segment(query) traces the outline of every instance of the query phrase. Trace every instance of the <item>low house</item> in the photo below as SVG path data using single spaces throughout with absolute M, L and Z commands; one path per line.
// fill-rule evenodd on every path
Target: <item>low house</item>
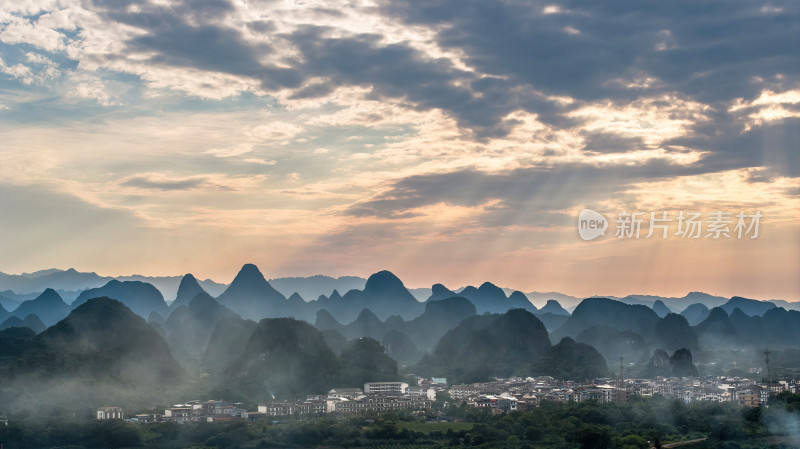
M 164 418 L 166 421 L 170 421 L 180 423 L 184 423 L 195 420 L 195 415 L 199 415 L 201 413 L 195 413 L 194 410 L 195 410 L 193 406 L 189 404 L 181 404 L 165 409 Z
M 209 422 L 227 422 L 232 421 L 239 418 L 236 417 L 229 414 L 216 414 L 212 415 L 206 416 L 206 421 Z
M 363 395 L 363 391 L 358 388 L 336 388 L 329 391 L 327 397 L 329 399 L 343 398 L 348 399 L 354 399 L 358 397 Z
M 263 420 L 269 415 L 268 414 L 255 411 L 244 411 L 240 414 L 242 418 L 252 422 L 255 422 Z
M 161 421 L 161 415 L 155 414 L 138 414 L 131 417 L 129 421 L 136 423 L 143 424 L 147 424 L 156 423 Z

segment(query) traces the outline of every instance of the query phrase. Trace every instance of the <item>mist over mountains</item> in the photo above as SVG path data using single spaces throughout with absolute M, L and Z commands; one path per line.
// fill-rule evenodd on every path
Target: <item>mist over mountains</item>
M 81 404 L 102 402 L 107 397 L 118 398 L 134 394 L 140 398 L 155 398 L 166 389 L 177 386 L 183 377 L 184 370 L 172 355 L 166 342 L 157 331 L 119 301 L 105 297 L 90 299 L 71 312 L 69 316 L 37 335 L 27 328 L 14 327 L 0 331 L 0 375 L 3 379 L 0 396 L 5 404 L 16 403 L 30 407 L 40 404 Z
M 610 375 L 621 357 L 632 376 L 683 375 L 735 372 L 753 359 L 726 360 L 721 354 L 751 354 L 770 346 L 783 365 L 800 364 L 800 312 L 772 302 L 737 297 L 721 298 L 695 292 L 680 298 L 630 296 L 623 298 L 586 297 L 572 307 L 561 303 L 557 294 L 537 306 L 527 293 L 506 290 L 489 282 L 452 290 L 439 283 L 430 287 L 428 296 L 420 301 L 393 272 L 379 271 L 362 281 L 355 277 L 331 278 L 320 276 L 269 281 L 254 264 L 245 264 L 229 285 L 213 284 L 212 289 L 189 273 L 175 281 L 174 296 L 168 298 L 153 284 L 139 280 L 104 279 L 101 286 L 84 286 L 73 301 L 65 301 L 57 288 L 45 287 L 41 293 L 22 293 L 0 306 L 0 373 L 6 381 L 0 389 L 0 399 L 14 408 L 31 401 L 115 400 L 121 403 L 141 404 L 163 390 L 204 393 L 224 391 L 227 397 L 292 397 L 370 381 L 399 379 L 404 372 L 448 378 L 451 383 L 481 381 L 492 377 L 546 375 L 568 379 L 583 380 Z M 30 281 L 60 280 L 54 287 L 76 288 L 80 279 L 96 282 L 99 277 L 68 271 L 47 270 L 26 275 Z M 333 288 L 313 299 L 279 290 L 272 283 L 311 294 Z M 71 390 L 60 391 L 59 385 L 71 385 Z M 339 286 L 356 287 L 340 292 Z

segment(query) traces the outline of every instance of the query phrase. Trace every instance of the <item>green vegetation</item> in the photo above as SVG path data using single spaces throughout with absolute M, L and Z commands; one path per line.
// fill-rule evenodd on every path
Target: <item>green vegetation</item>
M 410 422 L 402 422 L 397 425 L 400 430 L 408 430 L 417 432 L 421 432 L 427 435 L 435 432 L 446 433 L 449 431 L 455 432 L 471 430 L 475 424 L 471 422 L 425 422 L 414 421 Z
M 310 393 L 322 393 L 338 386 L 359 386 L 376 379 L 387 380 L 399 380 L 397 363 L 387 355 L 379 342 L 367 337 L 357 339 L 347 343 L 338 357 L 326 343 L 322 333 L 307 323 L 289 318 L 262 319 L 250 336 L 242 356 L 238 358 L 219 381 L 225 380 L 225 386 L 235 393 L 258 400 L 266 400 L 270 398 L 287 399 L 298 398 Z
M 439 376 L 446 377 L 453 383 L 468 383 L 486 381 L 492 376 L 506 377 L 512 374 L 522 360 L 537 360 L 551 347 L 546 328 L 532 313 L 519 309 L 513 309 L 502 315 L 480 315 L 463 320 L 458 326 L 450 330 L 441 338 L 432 354 L 424 356 L 415 369 L 422 376 Z
M 134 447 L 167 448 L 201 447 L 210 448 L 357 447 L 382 448 L 418 448 L 473 447 L 488 448 L 643 449 L 652 447 L 717 448 L 782 448 L 797 447 L 800 430 L 800 395 L 783 393 L 773 399 L 769 408 L 741 408 L 729 403 L 693 403 L 688 405 L 679 400 L 659 398 L 636 398 L 626 404 L 586 402 L 565 404 L 546 402 L 533 411 L 494 416 L 487 410 L 468 409 L 465 418 L 467 422 L 431 423 L 412 421 L 412 414 L 348 417 L 325 416 L 304 418 L 281 418 L 279 422 L 262 422 L 194 423 L 182 425 L 171 423 L 140 425 L 122 422 L 79 419 L 63 410 L 44 418 L 24 415 L 12 416 L 8 427 L 0 427 L 0 441 L 5 447 L 24 448 L 58 447 L 113 448 Z
M 321 392 L 329 390 L 334 384 L 340 369 L 340 363 L 333 351 L 326 345 L 322 336 L 315 328 L 304 322 L 288 318 L 263 319 L 255 329 L 248 342 L 243 356 L 229 368 L 227 375 L 230 379 L 232 388 L 246 394 L 265 398 L 273 394 L 279 397 L 298 397 L 309 392 Z
M 377 341 L 367 336 L 354 340 L 347 344 L 340 355 L 340 360 L 342 364 L 341 379 L 342 385 L 362 385 L 375 379 L 381 379 L 390 381 L 399 380 L 397 363 L 385 353 L 384 347 Z
M 425 376 L 444 376 L 453 383 L 469 383 L 486 381 L 493 377 L 547 375 L 562 379 L 583 380 L 606 375 L 606 360 L 592 347 L 566 337 L 552 347 L 545 325 L 534 315 L 522 309 L 512 309 L 502 315 L 480 315 L 466 319 L 442 337 L 432 354 L 424 356 L 415 368 L 415 372 Z
M 549 349 L 542 358 L 532 364 L 529 371 L 534 375 L 548 375 L 560 379 L 588 380 L 604 376 L 606 372 L 606 362 L 602 355 L 591 346 L 583 343 L 577 343 L 569 337 L 565 337 L 560 342 Z

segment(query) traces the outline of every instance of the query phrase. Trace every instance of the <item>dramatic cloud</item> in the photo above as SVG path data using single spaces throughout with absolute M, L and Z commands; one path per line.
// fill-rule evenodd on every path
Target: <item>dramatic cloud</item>
M 651 162 L 635 167 L 618 167 L 610 168 L 576 164 L 511 170 L 493 174 L 473 169 L 441 174 L 415 175 L 398 181 L 387 190 L 364 202 L 355 204 L 349 212 L 356 216 L 373 215 L 383 217 L 392 217 L 407 210 L 438 203 L 466 206 L 475 206 L 497 200 L 496 209 L 510 208 L 516 211 L 527 210 L 535 213 L 570 209 L 579 204 L 593 204 L 609 198 L 619 198 L 631 185 L 647 180 L 656 180 L 699 173 L 698 169 L 666 164 L 662 162 Z M 519 224 L 509 220 L 508 225 Z M 551 223 L 544 222 L 537 225 L 547 225 Z
M 446 0 L 269 1 L 187 0 L 37 0 L 0 2 L 0 178 L 5 189 L 29 193 L 32 201 L 82 204 L 63 212 L 65 247 L 76 264 L 91 262 L 92 233 L 75 233 L 73 224 L 85 217 L 135 217 L 135 225 L 119 226 L 119 238 L 138 242 L 105 269 L 122 272 L 154 270 L 148 258 L 168 241 L 177 252 L 170 270 L 214 277 L 243 261 L 259 262 L 266 271 L 278 274 L 370 274 L 364 270 L 393 268 L 415 285 L 437 281 L 434 267 L 452 263 L 445 276 L 456 285 L 500 275 L 512 288 L 546 290 L 577 288 L 571 263 L 592 271 L 613 257 L 638 271 L 645 243 L 577 242 L 573 219 L 583 206 L 605 211 L 743 208 L 764 210 L 767 242 L 748 246 L 755 258 L 774 260 L 754 268 L 751 285 L 770 286 L 763 295 L 800 297 L 797 282 L 779 273 L 800 268 L 796 248 L 774 242 L 797 239 L 800 178 L 800 27 L 800 4 L 787 0 L 761 4 L 721 1 L 656 3 L 572 0 L 566 2 Z M 672 295 L 703 289 L 738 294 L 718 267 L 705 285 L 664 281 L 659 275 L 677 259 L 662 256 L 638 287 Z M 29 271 L 53 264 L 32 259 L 33 247 L 13 246 L 0 271 Z M 3 219 L 4 230 L 31 242 L 47 233 L 20 220 Z M 194 247 L 215 244 L 224 260 L 194 257 Z M 623 277 L 610 276 L 612 288 L 585 286 L 586 290 L 628 293 Z M 520 267 L 542 260 L 551 261 L 536 279 Z M 709 245 L 679 250 L 699 261 Z M 60 246 L 52 244 L 47 257 L 54 257 Z

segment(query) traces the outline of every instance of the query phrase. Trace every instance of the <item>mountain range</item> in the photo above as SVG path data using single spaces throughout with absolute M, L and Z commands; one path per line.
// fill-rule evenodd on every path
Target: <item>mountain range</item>
M 125 281 L 137 281 L 151 283 L 166 297 L 171 299 L 175 297 L 181 276 L 148 276 L 136 275 L 111 277 L 107 276 L 101 276 L 93 272 L 80 272 L 71 268 L 66 270 L 50 269 L 16 275 L 0 272 L 0 295 L 9 300 L 20 302 L 20 295 L 25 301 L 25 294 L 37 294 L 48 288 L 56 290 L 66 298 L 73 299 L 83 290 L 100 287 L 112 280 Z M 207 279 L 200 282 L 206 290 L 215 295 L 220 294 L 225 285 Z M 5 301 L 0 297 L 0 302 Z
M 16 308 L 21 302 L 34 298 L 47 288 L 55 289 L 69 304 L 84 290 L 103 286 L 111 280 L 147 282 L 155 286 L 163 295 L 167 301 L 171 301 L 178 293 L 183 276 L 155 276 L 133 275 L 112 277 L 99 275 L 92 272 L 80 272 L 72 268 L 66 270 L 50 269 L 15 275 L 0 272 L 0 305 L 9 310 Z M 286 297 L 296 292 L 305 298 L 316 298 L 320 295 L 329 293 L 336 289 L 347 292 L 352 289 L 363 289 L 367 279 L 355 276 L 344 276 L 336 278 L 319 275 L 307 277 L 290 277 L 270 279 L 270 283 Z M 223 292 L 228 284 L 220 283 L 207 279 L 197 281 L 202 288 L 213 296 L 217 296 Z
M 439 283 L 431 286 L 429 296 L 420 302 L 395 274 L 383 269 L 366 278 L 362 287 L 340 292 L 336 288 L 309 301 L 296 292 L 287 295 L 273 286 L 254 264 L 245 264 L 230 284 L 216 296 L 190 273 L 179 278 L 171 305 L 155 285 L 141 281 L 112 279 L 82 291 L 71 305 L 53 287 L 24 298 L 10 311 L 0 306 L 0 403 L 22 404 L 32 396 L 47 402 L 49 396 L 68 402 L 101 397 L 141 400 L 153 384 L 160 393 L 188 388 L 201 393 L 224 391 L 224 397 L 288 397 L 376 380 L 397 379 L 402 371 L 447 378 L 451 383 L 488 380 L 491 376 L 542 375 L 578 380 L 603 376 L 622 356 L 633 375 L 680 375 L 730 370 L 723 354 L 762 351 L 765 346 L 790 357 L 800 346 L 800 311 L 789 310 L 774 303 L 739 297 L 719 298 L 695 292 L 680 300 L 706 301 L 681 305 L 657 297 L 585 298 L 570 308 L 551 297 L 537 308 L 525 293 L 505 290 L 491 283 L 452 290 Z M 318 278 L 309 292 L 358 279 Z M 66 272 L 49 270 L 28 275 L 36 280 Z M 285 285 L 302 282 L 295 278 Z
M 48 288 L 54 289 L 67 303 L 71 303 L 84 289 L 101 287 L 113 279 L 120 281 L 137 281 L 151 283 L 161 292 L 167 302 L 171 302 L 177 295 L 182 276 L 152 276 L 134 275 L 109 277 L 90 272 L 81 272 L 71 268 L 66 270 L 50 269 L 14 275 L 0 272 L 0 305 L 10 311 L 26 300 L 32 299 Z M 351 290 L 362 290 L 368 280 L 362 277 L 352 276 L 333 277 L 316 275 L 307 277 L 289 277 L 268 279 L 272 287 L 288 299 L 295 292 L 308 301 L 323 295 L 329 296 L 334 289 L 343 294 Z M 630 304 L 640 304 L 652 307 L 655 302 L 661 300 L 670 311 L 679 312 L 696 303 L 702 304 L 710 309 L 725 303 L 730 299 L 701 292 L 691 292 L 682 297 L 669 297 L 650 295 L 629 295 L 625 297 L 618 297 L 606 295 L 594 295 Z M 584 298 L 556 292 L 545 292 L 531 291 L 524 294 L 533 306 L 541 308 L 551 299 L 558 301 L 561 306 L 568 310 L 574 309 Z M 205 291 L 215 297 L 219 295 L 227 288 L 227 284 L 206 279 L 197 281 Z M 411 288 L 407 290 L 420 302 L 436 294 L 432 288 Z M 800 302 L 775 299 L 768 299 L 767 301 L 789 310 L 800 310 Z M 473 291 L 474 287 L 463 287 L 452 290 L 455 294 L 467 289 L 467 298 Z M 514 290 L 502 288 L 507 297 L 513 294 Z
M 313 300 L 305 300 L 297 291 L 287 296 L 274 287 L 273 283 L 307 292 L 344 284 L 360 285 L 360 277 L 331 278 L 319 276 L 268 281 L 254 264 L 245 264 L 233 280 L 215 299 L 191 273 L 180 278 L 173 301 L 168 305 L 163 295 L 154 285 L 140 281 L 121 281 L 113 278 L 101 286 L 84 290 L 68 305 L 55 289 L 48 288 L 38 295 L 20 302 L 10 312 L 0 304 L 0 323 L 12 317 L 19 318 L 19 325 L 32 314 L 46 326 L 50 326 L 67 316 L 70 311 L 94 297 L 108 296 L 121 301 L 134 312 L 165 329 L 165 336 L 190 312 L 184 311 L 166 327 L 171 315 L 200 295 L 205 295 L 205 302 L 212 298 L 227 311 L 247 320 L 257 321 L 263 318 L 289 317 L 315 323 L 321 330 L 338 332 L 344 338 L 370 337 L 382 342 L 390 330 L 394 348 L 404 348 L 404 363 L 430 350 L 441 335 L 472 314 L 501 314 L 519 308 L 535 314 L 557 341 L 568 336 L 578 342 L 593 342 L 608 356 L 610 347 L 629 356 L 651 351 L 643 342 L 661 338 L 653 333 L 658 322 L 678 311 L 699 341 L 716 345 L 734 334 L 724 322 L 737 310 L 746 315 L 737 321 L 757 328 L 762 325 L 759 319 L 773 310 L 786 311 L 772 302 L 736 297 L 728 299 L 695 292 L 679 298 L 633 295 L 622 298 L 586 298 L 578 303 L 571 314 L 556 300 L 548 299 L 539 310 L 523 292 L 505 290 L 489 282 L 452 290 L 441 284 L 432 285 L 427 300 L 419 302 L 395 275 L 388 271 L 379 271 L 363 281 L 363 289 L 351 289 L 342 294 L 336 289 Z M 80 273 L 74 270 L 44 270 L 18 276 L 38 281 L 71 279 L 72 284 L 61 284 L 66 288 L 74 288 L 79 280 L 97 281 L 100 277 L 93 273 Z M 769 333 L 755 334 L 756 339 L 747 340 L 748 331 L 740 329 L 734 344 L 769 341 Z M 185 348 L 195 358 L 201 358 L 201 349 L 210 338 L 210 329 L 195 348 Z M 683 332 L 687 347 L 694 347 L 693 338 L 684 330 L 671 330 L 670 342 Z M 429 306 L 448 310 L 437 320 L 430 320 Z M 717 313 L 712 315 L 707 303 L 721 308 L 724 317 Z M 692 300 L 701 301 L 676 310 L 676 304 Z M 459 303 L 456 299 L 440 306 L 442 299 L 461 298 Z M 32 318 L 27 322 L 39 332 L 36 321 Z M 302 288 L 303 279 L 309 279 L 310 287 Z M 671 317 L 674 327 L 683 321 Z M 675 350 L 672 344 L 664 349 Z M 215 317 L 212 324 L 222 317 Z

